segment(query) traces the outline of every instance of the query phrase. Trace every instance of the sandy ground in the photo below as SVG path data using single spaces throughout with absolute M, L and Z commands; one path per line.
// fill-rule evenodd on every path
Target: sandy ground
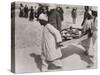
M 15 26 L 16 27 L 15 32 L 15 45 L 16 43 L 15 50 L 16 48 L 15 52 L 16 72 L 17 73 L 35 72 L 40 72 L 41 62 L 40 56 L 39 56 L 41 53 L 41 25 L 36 21 L 31 21 L 30 23 L 29 19 L 21 18 L 20 19 L 17 15 L 16 17 Z M 64 47 L 62 49 L 62 60 L 61 60 L 63 64 L 63 66 L 62 70 L 71 70 L 84 69 L 88 68 L 86 66 L 92 62 L 92 61 L 89 57 L 84 55 L 84 53 L 83 53 L 85 49 L 83 48 L 85 47 L 81 47 L 83 46 L 77 43 L 81 42 L 84 38 L 85 40 L 86 36 L 83 36 L 83 37 L 79 39 L 75 39 L 68 41 L 67 41 L 63 43 Z M 70 26 L 79 27 L 81 28 L 82 17 L 84 17 L 80 15 L 76 17 L 78 18 L 77 19 L 76 24 L 72 24 L 72 19 L 71 21 L 70 13 L 68 16 L 65 12 L 64 17 L 64 19 L 62 27 L 62 29 L 67 27 Z M 96 68 L 96 63 L 91 67 L 92 68 Z M 48 70 L 51 71 L 60 71 L 56 69 L 57 70 Z M 96 46 L 95 44 L 95 50 L 96 48 L 97 44 Z M 96 52 L 95 53 L 96 55 Z

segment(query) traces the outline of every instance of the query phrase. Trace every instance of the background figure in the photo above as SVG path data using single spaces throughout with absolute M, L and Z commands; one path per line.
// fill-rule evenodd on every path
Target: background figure
M 76 22 L 77 12 L 77 8 L 73 8 L 71 13 L 72 17 L 73 24 L 77 23 Z
M 61 18 L 60 13 L 56 10 L 56 6 L 50 6 L 49 9 L 48 20 L 49 18 L 49 23 L 54 26 L 57 30 L 61 31 Z
M 83 7 L 85 8 L 84 17 L 83 21 L 81 25 L 83 26 L 82 34 L 87 34 L 91 35 L 91 28 L 90 30 L 92 19 L 93 21 L 92 17 L 92 13 L 89 7 L 87 6 Z
M 85 12 L 84 16 L 85 14 L 84 18 L 85 18 L 83 21 L 83 29 L 85 30 L 85 34 L 89 35 L 88 36 L 87 39 L 83 40 L 86 42 L 82 42 L 86 44 L 84 44 L 84 48 L 87 50 L 84 52 L 85 55 L 90 57 L 92 61 L 92 63 L 88 64 L 87 68 L 88 67 L 92 67 L 95 63 L 96 65 L 96 52 L 95 54 L 96 51 L 95 46 L 97 42 L 97 27 L 96 29 L 97 25 L 96 27 L 97 23 L 97 17 L 96 19 L 97 15 L 96 11 L 94 12 L 91 11 L 88 6 L 85 6 Z
M 83 30 L 84 34 L 87 34 L 88 36 L 87 40 L 88 38 L 88 47 L 86 48 L 85 55 L 91 56 L 90 53 L 91 52 L 93 51 L 93 39 L 92 41 L 93 37 L 92 39 L 93 35 L 94 29 L 93 31 L 94 26 L 93 19 L 92 12 L 89 8 L 88 6 L 83 7 L 85 8 L 84 18 L 83 21 L 82 26 L 83 24 Z
M 96 57 L 95 53 L 96 55 L 95 51 L 96 53 L 95 45 L 97 41 L 97 10 L 95 10 L 92 8 L 91 12 L 92 10 L 93 22 L 91 29 L 92 33 L 93 34 L 91 38 L 91 42 L 90 47 L 88 52 L 90 56 L 92 56 L 94 64 L 96 63 L 96 59 L 95 61 Z
M 34 10 L 34 16 L 37 20 L 37 7 L 35 5 Z
M 19 7 L 20 10 L 19 17 L 23 17 L 24 15 L 24 9 L 23 4 L 20 4 L 20 9 Z
M 42 12 L 48 16 L 48 6 L 43 6 L 42 10 L 43 8 L 43 11 Z
M 39 4 L 39 6 L 37 10 L 37 14 L 36 17 L 38 21 L 39 16 L 43 11 L 43 5 Z
M 24 17 L 27 18 L 28 16 L 28 7 L 29 6 L 25 5 L 24 10 Z
M 63 15 L 64 12 L 62 8 L 61 7 L 57 7 L 56 10 L 60 13 L 61 21 L 63 21 L 64 20 Z
M 15 17 L 15 3 L 11 3 L 11 18 Z
M 30 11 L 29 19 L 31 22 L 34 18 L 34 11 L 33 6 L 31 6 Z

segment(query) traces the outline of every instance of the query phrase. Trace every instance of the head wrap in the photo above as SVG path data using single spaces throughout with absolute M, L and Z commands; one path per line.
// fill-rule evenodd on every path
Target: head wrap
M 48 18 L 46 14 L 41 13 L 39 17 L 40 20 L 48 21 Z

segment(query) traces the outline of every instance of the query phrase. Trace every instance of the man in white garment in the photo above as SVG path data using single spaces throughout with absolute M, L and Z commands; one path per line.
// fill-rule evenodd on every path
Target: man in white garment
M 61 35 L 59 31 L 60 30 L 58 30 L 50 24 L 48 22 L 48 17 L 45 15 L 47 14 L 41 13 L 39 17 L 39 21 L 42 26 L 43 26 L 43 31 L 42 36 L 43 34 L 42 39 L 42 46 L 41 44 L 42 50 L 41 56 L 42 62 L 42 67 L 41 71 L 44 72 L 44 71 L 48 71 L 48 66 L 49 64 L 53 64 L 56 68 L 61 68 L 62 67 L 62 63 L 60 59 L 62 56 L 62 55 L 61 51 L 60 46 L 63 46 L 61 44 L 62 40 Z

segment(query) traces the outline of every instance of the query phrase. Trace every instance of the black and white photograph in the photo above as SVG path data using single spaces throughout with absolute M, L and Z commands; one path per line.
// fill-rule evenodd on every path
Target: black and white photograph
M 44 72 L 49 72 L 62 71 L 77 70 L 92 69 L 96 69 L 97 67 L 97 41 L 98 34 L 97 36 L 98 26 L 98 8 L 97 6 L 79 5 L 58 4 L 48 3 L 44 3 L 26 2 L 22 2 L 18 1 L 20 2 L 12 2 L 11 5 L 11 71 L 14 73 L 25 73 Z

